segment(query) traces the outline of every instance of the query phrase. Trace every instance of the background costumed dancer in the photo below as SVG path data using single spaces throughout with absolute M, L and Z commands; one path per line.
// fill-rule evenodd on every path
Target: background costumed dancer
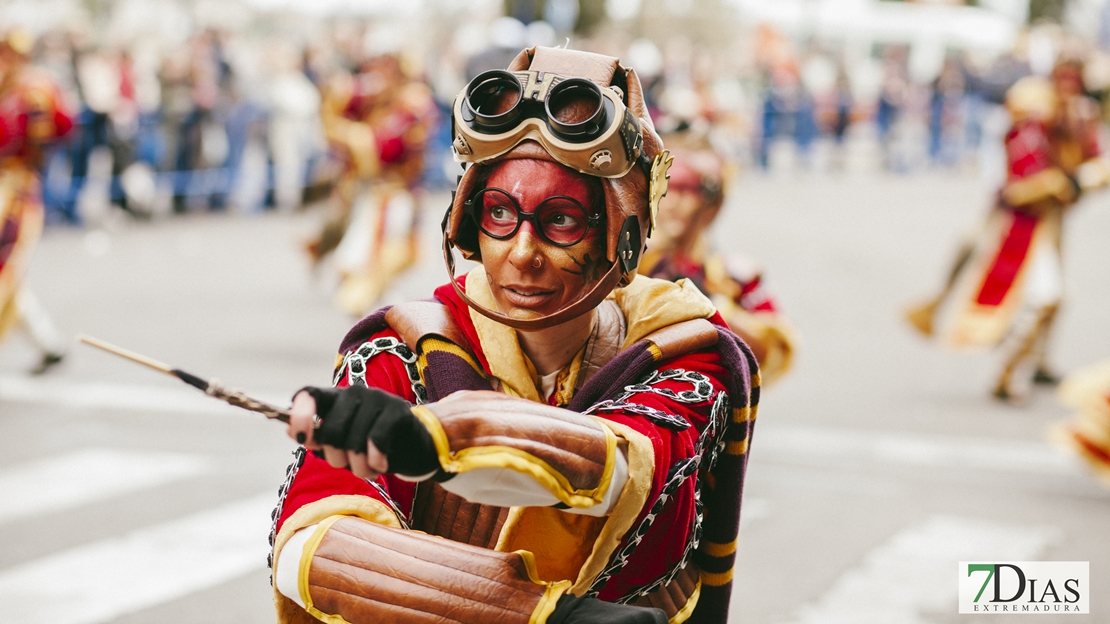
M 658 202 L 666 189 L 667 155 L 649 119 L 637 75 L 610 56 L 534 47 L 521 53 L 508 69 L 477 76 L 455 101 L 455 150 L 467 164 L 444 222 L 444 251 L 451 279 L 428 300 L 384 307 L 356 324 L 341 345 L 332 388 L 307 388 L 294 397 L 289 435 L 301 442 L 273 515 L 273 577 L 279 622 L 393 622 L 727 622 L 739 522 L 740 496 L 760 382 L 755 357 L 692 283 L 657 280 L 635 274 Z M 481 265 L 456 279 L 456 251 Z
M 62 361 L 68 342 L 58 331 L 35 296 L 22 281 L 32 252 L 42 232 L 44 216 L 40 173 L 46 149 L 72 128 L 72 119 L 63 102 L 59 90 L 47 76 L 26 67 L 33 40 L 27 32 L 17 30 L 8 33 L 0 44 L 0 340 L 16 325 L 21 325 L 41 352 L 41 362 L 33 372 L 42 373 Z
M 773 295 L 765 285 L 762 270 L 754 261 L 734 252 L 724 254 L 712 248 L 707 235 L 725 200 L 725 161 L 713 148 L 704 134 L 690 130 L 666 135 L 665 142 L 674 157 L 667 196 L 661 201 L 655 229 L 640 269 L 642 274 L 668 280 L 689 278 L 710 298 L 730 327 L 750 346 L 759 363 L 764 385 L 772 383 L 790 368 L 796 343 L 795 332 L 781 313 Z
M 1014 121 L 1005 138 L 1008 169 L 1006 181 L 998 193 L 997 202 L 976 242 L 960 250 L 943 291 L 936 297 L 908 311 L 907 316 L 913 327 L 927 336 L 935 335 L 954 347 L 990 347 L 1005 344 L 1004 361 L 992 394 L 1003 401 L 1023 401 L 1030 382 L 1052 384 L 1058 381 L 1046 362 L 1050 333 L 1063 298 L 1061 235 L 1064 217 L 1083 192 L 1103 186 L 1110 180 L 1110 163 L 1104 156 L 1099 140 L 1100 123 L 1097 104 L 1083 93 L 1081 63 L 1067 60 L 1057 64 L 1050 80 L 1037 77 L 1022 78 L 1007 92 L 1006 104 Z
M 424 167 L 424 150 L 437 109 L 427 84 L 406 75 L 398 56 L 382 55 L 366 60 L 360 72 L 354 75 L 344 72 L 332 77 L 323 88 L 322 119 L 325 135 L 343 167 L 332 193 L 331 214 L 318 236 L 306 246 L 315 264 L 334 253 L 341 279 L 335 302 L 343 310 L 359 318 L 370 310 L 396 277 L 415 262 L 418 254 L 420 197 L 417 192 Z
M 1050 432 L 1051 439 L 1063 448 L 1079 456 L 1091 469 L 1095 475 L 1106 487 L 1110 488 L 1110 359 L 1070 374 L 1061 383 L 1058 392 L 1061 402 L 1078 411 L 1071 421 L 1054 426 Z

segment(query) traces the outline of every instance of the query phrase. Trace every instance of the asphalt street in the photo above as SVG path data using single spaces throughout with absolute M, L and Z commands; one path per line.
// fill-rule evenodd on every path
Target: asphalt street
M 973 233 L 986 213 L 991 188 L 974 176 L 937 171 L 911 175 L 786 171 L 742 176 L 712 234 L 719 246 L 758 259 L 801 339 L 796 366 L 784 380 L 764 392 L 749 462 L 732 619 L 747 624 L 875 623 L 940 624 L 1007 620 L 1007 616 L 957 615 L 957 561 L 1090 561 L 1092 622 L 1110 621 L 1110 495 L 1074 460 L 1046 442 L 1045 428 L 1070 415 L 1047 390 L 1021 408 L 994 403 L 988 393 L 999 360 L 998 353 L 953 354 L 919 339 L 901 320 L 901 308 L 937 288 L 962 237 Z M 0 507 L 0 622 L 216 624 L 273 622 L 266 561 L 269 513 L 294 446 L 277 423 L 212 402 L 177 381 L 77 344 L 63 365 L 42 378 L 27 375 L 37 358 L 27 339 L 14 333 L 0 349 Z M 323 216 L 318 210 L 292 215 L 198 215 L 141 223 L 111 217 L 96 229 L 49 229 L 36 252 L 28 282 L 58 326 L 69 335 L 89 334 L 279 402 L 304 385 L 328 383 L 338 342 L 352 322 L 331 304 L 334 275 L 311 271 L 301 246 Z M 1110 194 L 1087 197 L 1066 224 L 1067 297 L 1052 350 L 1053 363 L 1063 372 L 1109 357 Z M 385 296 L 386 302 L 426 297 L 445 278 L 436 232 L 446 194 L 427 195 L 423 252 L 419 264 Z M 1072 622 L 1052 615 L 1032 617 L 1037 622 Z

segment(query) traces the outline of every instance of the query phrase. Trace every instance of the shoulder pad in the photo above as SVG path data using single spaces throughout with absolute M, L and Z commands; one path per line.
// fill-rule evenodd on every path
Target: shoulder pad
M 707 319 L 702 318 L 689 320 L 677 323 L 656 331 L 644 338 L 656 348 L 654 352 L 656 361 L 668 359 L 697 351 L 717 345 L 719 335 L 716 326 Z

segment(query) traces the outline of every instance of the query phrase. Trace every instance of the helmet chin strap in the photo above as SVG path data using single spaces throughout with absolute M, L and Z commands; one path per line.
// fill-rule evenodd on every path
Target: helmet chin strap
M 455 277 L 455 260 L 451 250 L 453 246 L 448 239 L 446 230 L 443 239 L 443 249 L 445 262 L 447 266 L 450 282 L 458 296 L 472 309 L 490 319 L 518 330 L 531 331 L 544 329 L 562 324 L 586 313 L 598 306 L 619 283 L 623 275 L 621 262 L 614 262 L 610 268 L 594 286 L 591 290 L 571 304 L 551 314 L 531 319 L 519 319 L 511 317 L 501 312 L 489 309 L 476 302 L 463 291 Z

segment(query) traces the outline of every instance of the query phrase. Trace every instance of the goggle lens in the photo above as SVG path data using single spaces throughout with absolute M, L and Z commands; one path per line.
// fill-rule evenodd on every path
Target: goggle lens
M 601 110 L 602 105 L 600 93 L 596 87 L 592 88 L 587 87 L 584 81 L 575 81 L 575 83 L 558 85 L 549 98 L 547 105 L 550 117 L 561 124 L 570 125 L 581 124 L 593 120 Z
M 591 220 L 585 208 L 577 201 L 569 197 L 561 196 L 551 197 L 543 201 L 534 213 L 523 213 L 514 199 L 502 189 L 488 188 L 479 192 L 472 200 L 479 210 L 478 218 L 479 228 L 488 236 L 499 239 L 511 238 L 519 230 L 521 219 L 531 221 L 543 239 L 558 246 L 571 246 L 584 239 L 591 225 Z
M 510 73 L 501 71 L 490 71 L 476 77 L 467 88 L 466 103 L 478 122 L 493 129 L 498 129 L 509 123 L 513 123 L 519 116 L 519 111 L 516 111 L 521 99 L 521 86 L 519 80 Z

